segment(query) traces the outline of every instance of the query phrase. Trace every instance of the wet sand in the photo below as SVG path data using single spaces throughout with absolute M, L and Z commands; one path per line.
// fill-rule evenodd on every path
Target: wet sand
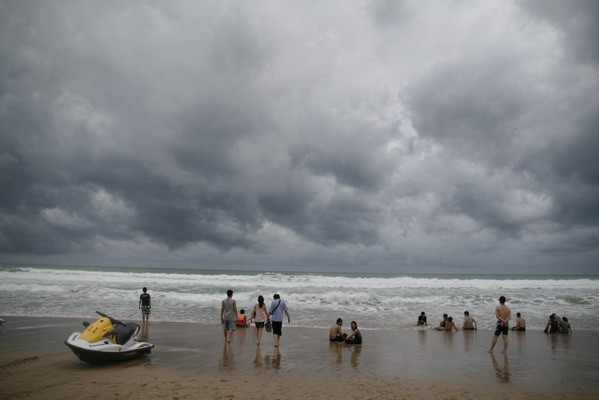
M 439 398 L 502 399 L 506 397 L 538 399 L 584 399 L 599 398 L 599 332 L 582 331 L 569 335 L 547 335 L 537 331 L 509 334 L 510 344 L 506 355 L 502 354 L 502 341 L 500 337 L 494 356 L 486 353 L 492 339 L 492 331 L 462 331 L 452 334 L 429 330 L 391 331 L 363 331 L 364 344 L 356 346 L 328 342 L 326 329 L 300 328 L 285 325 L 280 349 L 273 346 L 272 335 L 265 333 L 260 347 L 255 344 L 255 328 L 238 329 L 231 344 L 225 346 L 220 325 L 151 322 L 145 335 L 156 347 L 150 356 L 122 363 L 96 366 L 80 362 L 62 342 L 69 334 L 83 329 L 79 319 L 10 317 L 0 331 L 0 399 L 74 399 L 83 396 L 93 398 L 160 398 L 179 399 L 204 398 L 293 399 L 342 397 L 355 398 L 406 398 L 426 399 Z

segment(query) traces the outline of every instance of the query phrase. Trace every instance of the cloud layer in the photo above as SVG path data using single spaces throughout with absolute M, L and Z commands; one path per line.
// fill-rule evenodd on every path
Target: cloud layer
M 2 261 L 306 270 L 596 273 L 599 259 L 599 88 L 597 31 L 599 10 L 595 1 L 430 3 L 374 0 L 362 2 L 239 2 L 235 1 L 119 2 L 0 2 L 0 253 Z

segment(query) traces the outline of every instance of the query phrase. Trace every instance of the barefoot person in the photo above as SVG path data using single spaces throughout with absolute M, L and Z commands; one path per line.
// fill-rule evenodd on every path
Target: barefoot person
M 329 338 L 330 342 L 344 342 L 348 334 L 344 334 L 342 330 L 343 320 L 339 317 L 336 322 L 336 324 L 331 326 L 329 332 Z
M 275 347 L 278 347 L 280 343 L 280 336 L 282 336 L 283 313 L 287 316 L 289 324 L 290 322 L 290 317 L 286 303 L 280 299 L 280 294 L 275 294 L 273 297 L 273 301 L 270 306 L 268 317 L 272 316 L 271 320 L 272 322 L 273 337 L 275 342 Z
M 254 305 L 251 317 L 255 323 L 256 329 L 256 344 L 259 346 L 267 318 L 267 311 L 263 296 L 259 294 L 258 299 L 258 303 Z
M 143 287 L 142 291 L 144 292 L 140 295 L 139 304 L 139 309 L 141 309 L 142 313 L 142 323 L 144 324 L 148 324 L 149 317 L 151 310 L 151 298 L 149 294 L 147 292 L 147 288 Z
M 488 352 L 492 353 L 495 346 L 497 342 L 499 335 L 503 334 L 504 348 L 503 352 L 506 353 L 508 345 L 508 340 L 509 324 L 508 322 L 511 318 L 511 312 L 510 308 L 505 305 L 506 298 L 502 295 L 499 299 L 500 304 L 496 307 L 495 311 L 495 315 L 497 319 L 497 323 L 495 332 L 493 337 L 492 344 Z
M 233 290 L 227 290 L 227 298 L 221 302 L 221 321 L 223 325 L 224 332 L 224 336 L 226 343 L 231 343 L 232 332 L 235 331 L 236 327 L 237 314 L 236 301 L 232 298 L 233 294 Z

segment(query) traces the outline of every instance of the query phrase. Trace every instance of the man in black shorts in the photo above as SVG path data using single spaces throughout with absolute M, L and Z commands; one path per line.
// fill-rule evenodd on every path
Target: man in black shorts
M 143 293 L 140 295 L 139 306 L 138 308 L 140 308 L 142 312 L 142 322 L 143 324 L 147 324 L 149 319 L 149 317 L 151 310 L 151 298 L 149 294 L 147 292 L 147 288 L 143 286 Z
M 496 306 L 495 313 L 497 319 L 497 323 L 495 332 L 493 337 L 492 344 L 490 348 L 487 352 L 492 353 L 495 346 L 500 335 L 503 335 L 504 344 L 504 348 L 503 352 L 505 353 L 507 349 L 508 343 L 508 338 L 509 326 L 508 322 L 511 318 L 511 312 L 510 308 L 505 305 L 506 298 L 502 295 L 499 299 L 500 306 Z

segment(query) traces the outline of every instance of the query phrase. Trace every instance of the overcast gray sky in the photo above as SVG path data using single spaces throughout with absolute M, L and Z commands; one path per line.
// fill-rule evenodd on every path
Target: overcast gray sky
M 0 262 L 283 270 L 381 272 L 442 272 L 599 273 L 599 1 L 346 1 L 0 1 Z

